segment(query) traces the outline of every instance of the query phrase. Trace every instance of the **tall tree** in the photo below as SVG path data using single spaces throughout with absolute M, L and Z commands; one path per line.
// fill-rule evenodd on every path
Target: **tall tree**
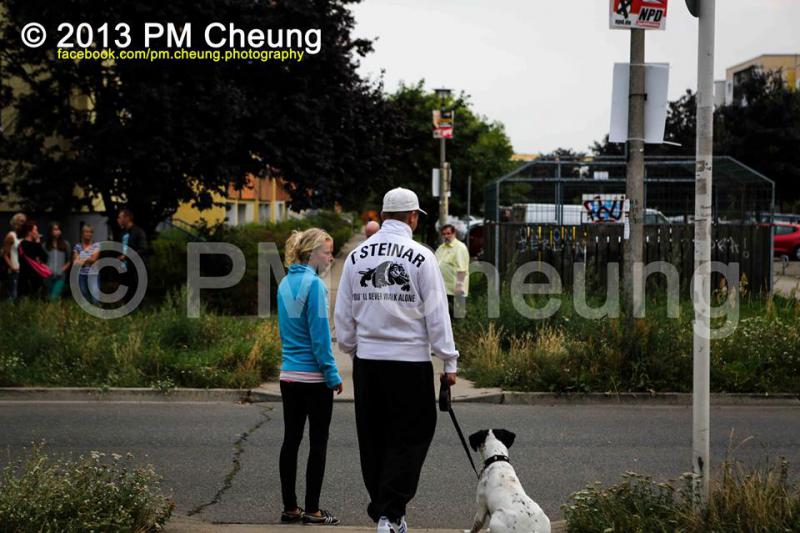
M 11 109 L 0 143 L 0 176 L 12 177 L 12 186 L 33 208 L 63 211 L 89 205 L 92 197 L 102 197 L 109 215 L 122 203 L 132 208 L 145 228 L 150 229 L 173 212 L 182 201 L 209 208 L 214 192 L 223 193 L 231 181 L 242 186 L 246 173 L 282 175 L 291 185 L 292 205 L 296 208 L 330 205 L 335 201 L 353 203 L 356 186 L 384 169 L 387 159 L 379 124 L 384 118 L 382 87 L 363 81 L 356 72 L 359 58 L 370 51 L 370 42 L 350 37 L 355 22 L 347 5 L 359 0 L 178 0 L 170 2 L 133 1 L 98 4 L 84 1 L 0 0 L 0 52 L 3 106 Z M 133 41 L 128 50 L 143 49 L 144 22 L 193 23 L 195 51 L 201 49 L 202 31 L 209 22 L 222 21 L 243 29 L 320 29 L 322 38 L 319 54 L 306 53 L 301 63 L 256 60 L 84 61 L 58 60 L 52 45 L 29 49 L 20 42 L 18 29 L 32 19 L 44 24 L 52 40 L 64 19 L 86 22 L 96 29 L 108 21 L 110 29 L 122 22 L 130 24 Z
M 424 81 L 411 85 L 402 85 L 388 99 L 392 137 L 393 160 L 389 172 L 375 181 L 373 198 L 376 202 L 384 190 L 396 186 L 412 187 L 418 194 L 422 205 L 430 214 L 425 221 L 429 234 L 437 220 L 438 198 L 432 197 L 431 182 L 431 171 L 440 165 L 440 152 L 439 141 L 432 138 L 432 111 L 439 108 L 441 104 L 439 97 L 423 88 Z M 455 109 L 454 138 L 446 141 L 446 156 L 452 170 L 450 214 L 464 215 L 466 211 L 468 177 L 472 176 L 471 212 L 477 214 L 483 210 L 483 188 L 486 183 L 508 172 L 513 166 L 512 160 L 513 149 L 501 123 L 492 121 L 474 111 L 468 96 L 463 93 L 446 101 L 445 107 Z
M 737 88 L 737 92 L 743 96 L 745 100 L 717 109 L 715 116 L 715 153 L 730 155 L 776 182 L 776 209 L 787 210 L 800 199 L 800 115 L 800 91 L 786 87 L 779 72 L 756 73 Z

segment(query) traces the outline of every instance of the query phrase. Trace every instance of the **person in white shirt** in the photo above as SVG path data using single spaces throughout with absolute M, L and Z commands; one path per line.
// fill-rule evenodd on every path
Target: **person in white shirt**
M 2 250 L 2 258 L 6 269 L 9 275 L 8 298 L 12 301 L 17 299 L 18 293 L 18 284 L 20 267 L 18 250 L 21 240 L 18 235 L 20 231 L 27 221 L 26 215 L 22 213 L 17 213 L 12 218 L 10 222 L 11 229 L 4 238 Z
M 338 290 L 334 316 L 337 341 L 340 348 L 353 357 L 353 374 L 357 431 L 363 478 L 371 500 L 367 509 L 370 518 L 378 524 L 377 533 L 404 533 L 407 527 L 405 517 L 407 504 L 415 496 L 422 467 L 435 431 L 436 419 L 435 391 L 431 352 L 444 361 L 444 378 L 452 385 L 456 382 L 458 352 L 455 347 L 443 281 L 435 256 L 429 249 L 412 239 L 421 211 L 416 193 L 397 187 L 384 195 L 381 230 L 351 252 L 346 259 Z

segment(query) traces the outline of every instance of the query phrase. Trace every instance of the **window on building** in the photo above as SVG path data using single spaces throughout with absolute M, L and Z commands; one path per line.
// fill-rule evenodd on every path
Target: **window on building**
M 741 86 L 755 76 L 761 69 L 757 66 L 752 66 L 735 73 L 733 74 L 733 102 L 746 105 L 746 101 L 741 91 Z
M 259 205 L 259 223 L 264 224 L 271 222 L 271 207 L 269 203 L 263 203 Z
M 286 220 L 287 216 L 286 209 L 286 205 L 284 201 L 276 201 L 276 221 L 281 221 Z

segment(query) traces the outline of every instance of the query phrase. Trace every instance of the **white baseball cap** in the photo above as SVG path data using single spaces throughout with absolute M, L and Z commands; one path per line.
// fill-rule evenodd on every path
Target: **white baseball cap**
M 382 211 L 387 213 L 396 212 L 418 211 L 426 215 L 427 213 L 419 207 L 419 202 L 416 193 L 406 188 L 398 187 L 387 192 L 383 199 L 383 206 Z

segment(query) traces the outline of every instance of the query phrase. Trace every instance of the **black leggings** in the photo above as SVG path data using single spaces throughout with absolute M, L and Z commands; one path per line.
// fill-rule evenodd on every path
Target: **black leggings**
M 280 385 L 283 403 L 284 423 L 285 429 L 279 464 L 284 510 L 291 511 L 297 508 L 296 485 L 298 452 L 303 436 L 306 418 L 309 418 L 309 431 L 310 447 L 306 471 L 306 488 L 305 511 L 311 513 L 318 511 L 321 489 L 325 470 L 327 446 L 333 403 L 333 391 L 324 383 L 302 383 L 281 381 Z

